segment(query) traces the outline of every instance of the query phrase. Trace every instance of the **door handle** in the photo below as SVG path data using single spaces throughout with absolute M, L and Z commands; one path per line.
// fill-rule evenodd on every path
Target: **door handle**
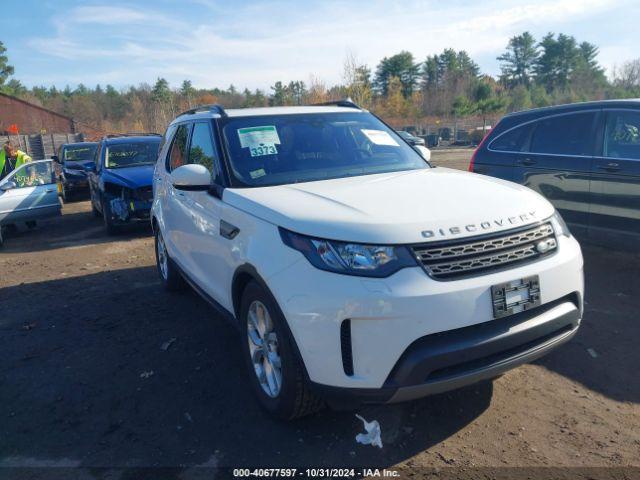
M 611 172 L 619 171 L 621 169 L 619 164 L 615 162 L 610 162 L 605 165 L 598 165 L 597 167 L 600 169 L 605 170 Z
M 232 239 L 236 237 L 240 231 L 239 228 L 221 219 L 220 224 L 220 235 L 225 238 Z
M 534 165 L 538 162 L 537 161 L 530 158 L 526 158 L 521 161 L 522 165 L 529 166 Z
M 54 189 L 48 188 L 46 190 L 47 193 L 51 193 L 55 191 Z

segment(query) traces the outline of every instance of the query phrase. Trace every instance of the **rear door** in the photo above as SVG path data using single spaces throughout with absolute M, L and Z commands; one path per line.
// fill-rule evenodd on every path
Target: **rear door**
M 55 172 L 52 161 L 40 161 L 25 164 L 6 177 L 0 185 L 9 185 L 12 181 L 15 187 L 7 190 L 0 190 L 0 220 L 3 224 L 33 220 L 58 215 L 62 209 L 58 197 L 57 184 L 55 176 Z
M 608 237 L 612 234 L 619 234 L 631 241 L 640 235 L 640 110 L 624 109 L 605 109 L 602 122 L 603 131 L 601 147 L 594 159 L 594 171 L 592 185 L 592 202 L 589 225 L 590 235 L 595 238 Z
M 530 122 L 522 125 L 517 125 L 502 132 L 499 131 L 500 125 L 489 136 L 486 141 L 487 143 L 486 149 L 483 142 L 479 147 L 474 159 L 474 172 L 512 181 L 514 180 L 514 167 L 517 161 L 520 157 L 524 149 L 528 144 L 533 126 Z
M 528 141 L 515 160 L 514 169 L 514 181 L 529 187 L 545 196 L 556 208 L 577 233 L 586 234 L 590 202 L 590 184 L 594 149 L 597 142 L 594 134 L 600 114 L 599 109 L 558 114 L 533 121 Z

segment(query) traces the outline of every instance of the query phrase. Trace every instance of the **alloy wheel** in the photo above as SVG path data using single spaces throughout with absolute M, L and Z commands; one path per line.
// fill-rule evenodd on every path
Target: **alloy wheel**
M 255 373 L 264 392 L 270 397 L 274 398 L 279 395 L 282 384 L 282 372 L 281 359 L 278 347 L 278 341 L 271 316 L 263 303 L 256 300 L 250 304 L 247 317 L 247 329 L 249 349 Z

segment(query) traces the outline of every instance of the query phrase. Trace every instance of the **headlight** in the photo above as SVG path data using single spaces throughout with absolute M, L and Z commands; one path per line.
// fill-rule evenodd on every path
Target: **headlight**
M 280 232 L 283 242 L 290 247 L 301 252 L 311 264 L 320 269 L 332 272 L 351 275 L 374 277 L 388 277 L 402 268 L 417 266 L 417 261 L 407 247 L 369 245 L 327 240 L 304 236 L 281 228 Z
M 571 237 L 570 231 L 567 225 L 557 210 L 551 218 L 551 222 L 554 230 L 557 234 L 563 235 L 567 237 Z

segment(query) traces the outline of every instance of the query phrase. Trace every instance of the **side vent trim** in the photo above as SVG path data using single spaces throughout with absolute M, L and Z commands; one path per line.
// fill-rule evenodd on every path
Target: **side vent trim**
M 340 337 L 342 358 L 343 368 L 346 375 L 353 376 L 354 372 L 352 348 L 351 327 L 351 319 L 346 319 L 341 323 L 340 332 Z

